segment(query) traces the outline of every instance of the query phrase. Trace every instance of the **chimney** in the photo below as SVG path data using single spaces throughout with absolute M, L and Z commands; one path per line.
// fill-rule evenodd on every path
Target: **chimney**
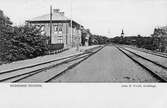
M 0 10 L 0 16 L 3 16 L 3 12 L 4 11 Z
M 64 12 L 60 12 L 60 15 L 64 16 Z
M 53 13 L 59 13 L 60 9 L 53 9 Z

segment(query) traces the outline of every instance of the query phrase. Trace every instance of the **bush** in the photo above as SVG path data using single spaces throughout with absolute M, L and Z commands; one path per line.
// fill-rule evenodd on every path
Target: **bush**
M 38 56 L 42 56 L 46 54 L 48 50 L 46 42 L 46 36 L 41 35 L 41 34 L 40 30 L 35 28 L 36 27 L 26 25 L 25 26 L 15 27 L 13 27 L 13 31 L 5 37 L 6 39 L 6 41 L 4 41 L 3 49 L 3 54 L 1 56 L 3 61 L 7 61 L 11 62 L 13 61 L 26 59 L 33 58 Z

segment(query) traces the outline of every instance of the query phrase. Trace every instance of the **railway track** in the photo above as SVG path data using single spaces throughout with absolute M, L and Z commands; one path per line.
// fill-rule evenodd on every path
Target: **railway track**
M 60 76 L 67 72 L 69 70 L 73 68 L 96 53 L 101 50 L 104 46 L 99 46 L 101 47 L 97 47 L 87 50 L 83 53 L 67 57 L 55 60 L 44 62 L 42 63 L 29 66 L 15 69 L 7 71 L 1 72 L 0 75 L 0 82 L 8 82 L 12 83 L 21 82 L 36 82 L 40 83 L 45 82 L 50 82 L 55 79 L 55 78 Z
M 124 47 L 116 46 L 117 48 L 118 49 L 128 57 L 144 69 L 148 72 L 154 77 L 159 81 L 157 82 L 167 82 L 167 67 L 164 65 L 158 63 L 145 57 L 138 54 L 134 52 L 132 52 L 132 51 L 125 48 Z M 166 59 L 166 57 L 163 58 Z
M 136 48 L 129 46 L 128 45 L 129 48 L 143 52 L 154 55 L 159 56 L 165 58 L 167 58 L 167 54 L 162 53 L 158 52 L 155 52 L 147 50 Z

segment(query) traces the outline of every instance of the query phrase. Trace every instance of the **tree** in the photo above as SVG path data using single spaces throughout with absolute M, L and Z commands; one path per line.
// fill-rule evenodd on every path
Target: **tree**
M 107 43 L 109 39 L 107 37 L 98 35 L 91 35 L 89 41 L 89 45 L 103 44 L 107 44 Z
M 14 31 L 13 29 L 12 38 L 10 39 L 10 43 L 11 43 L 6 53 L 4 58 L 9 61 L 23 60 L 24 59 L 33 58 L 39 56 L 45 55 L 48 50 L 47 47 L 46 40 L 46 36 L 41 35 L 41 34 L 40 30 L 32 26 L 24 25 L 26 26 L 14 27 L 13 26 Z
M 13 31 L 12 27 L 12 23 L 8 17 L 3 14 L 3 11 L 0 10 L 0 61 L 2 61 L 2 57 L 3 59 L 5 55 L 7 50 L 9 50 L 9 47 L 7 46 L 12 46 L 10 41 L 12 32 Z
M 153 40 L 153 44 L 156 48 L 157 49 L 160 51 L 165 51 L 166 50 L 167 40 L 166 42 L 167 36 L 167 29 L 163 27 L 161 28 L 156 28 L 154 29 L 154 33 L 152 35 Z
M 20 60 L 37 57 L 37 56 L 41 56 L 46 54 L 48 50 L 48 47 L 46 41 L 47 37 L 43 35 L 41 35 L 41 31 L 35 27 L 34 26 L 30 26 L 26 25 L 17 27 L 12 27 L 12 23 L 9 18 L 1 14 L 0 19 L 0 56 L 0 60 L 6 62 L 10 62 L 18 60 Z

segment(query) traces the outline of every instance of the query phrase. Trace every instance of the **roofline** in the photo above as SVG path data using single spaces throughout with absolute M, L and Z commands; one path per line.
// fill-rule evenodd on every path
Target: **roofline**
M 26 20 L 26 22 L 33 23 L 33 22 L 36 23 L 47 23 L 51 21 L 49 20 Z M 71 20 L 52 20 L 52 22 L 69 22 Z
M 50 23 L 50 20 L 38 20 L 34 21 L 30 20 L 26 20 L 26 22 L 31 23 Z M 52 20 L 53 23 L 57 22 L 61 22 L 70 23 L 71 21 L 72 20 Z M 84 27 L 84 26 L 80 24 L 73 20 L 72 21 L 72 22 L 76 24 L 82 26 L 80 27 Z

